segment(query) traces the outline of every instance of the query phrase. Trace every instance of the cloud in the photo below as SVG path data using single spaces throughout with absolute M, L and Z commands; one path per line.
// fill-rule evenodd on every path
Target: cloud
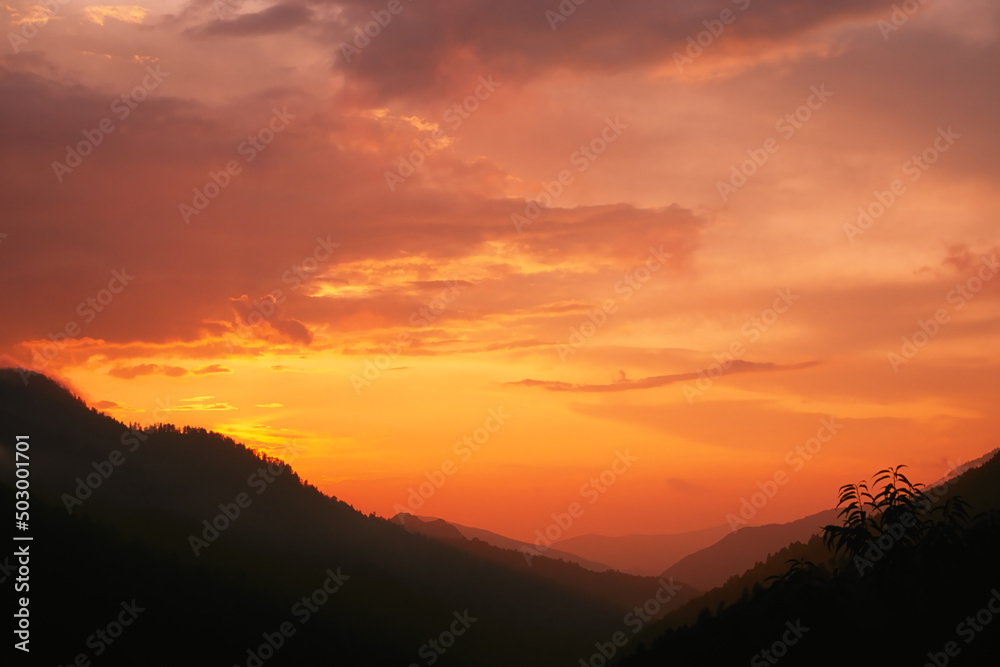
M 300 321 L 284 315 L 279 299 L 283 302 L 285 298 L 269 293 L 258 299 L 252 299 L 246 295 L 231 300 L 233 309 L 237 316 L 237 323 L 233 330 L 237 337 L 244 340 L 254 337 L 274 338 L 281 341 L 310 345 L 314 336 L 307 326 Z M 272 337 L 272 332 L 278 335 Z
M 702 491 L 704 490 L 704 486 L 683 478 L 673 477 L 663 478 L 663 484 L 670 489 L 677 492 L 686 493 L 692 493 Z
M 142 364 L 135 366 L 118 366 L 114 367 L 108 371 L 109 375 L 123 379 L 132 379 L 139 376 L 152 374 L 159 371 L 159 366 L 155 364 Z
M 213 21 L 197 28 L 188 29 L 185 34 L 200 37 L 222 36 L 245 37 L 253 37 L 287 32 L 308 24 L 313 17 L 312 11 L 303 5 L 291 4 L 278 4 L 260 12 L 249 14 L 242 14 L 234 18 Z
M 231 369 L 223 367 L 219 364 L 213 364 L 198 368 L 192 371 L 193 374 L 198 375 L 217 373 L 232 373 Z
M 741 360 L 735 360 L 719 374 L 708 375 L 708 370 L 689 373 L 655 376 L 632 380 L 623 377 L 611 384 L 576 384 L 564 382 L 529 379 L 505 383 L 509 385 L 521 385 L 531 387 L 539 387 L 548 391 L 567 392 L 590 392 L 594 393 L 628 391 L 632 390 L 658 388 L 680 382 L 695 380 L 704 377 L 722 376 L 740 373 L 786 371 L 803 369 L 818 365 L 818 360 L 793 364 L 780 364 L 769 362 L 752 362 Z
M 115 6 L 105 5 L 89 6 L 84 8 L 84 14 L 88 20 L 99 25 L 103 26 L 108 18 L 128 23 L 133 23 L 137 24 L 142 23 L 149 14 L 150 10 L 141 6 L 135 5 L 119 5 Z
M 428 0 L 408 6 L 350 62 L 338 52 L 335 65 L 350 81 L 364 86 L 379 99 L 426 94 L 437 96 L 459 88 L 469 72 L 502 71 L 520 81 L 546 76 L 559 69 L 585 74 L 615 74 L 634 69 L 654 70 L 666 66 L 675 71 L 674 54 L 689 48 L 688 40 L 707 30 L 704 22 L 717 21 L 723 9 L 737 16 L 703 58 L 709 60 L 739 53 L 746 66 L 769 59 L 771 49 L 783 48 L 790 55 L 787 44 L 825 27 L 865 20 L 872 22 L 892 11 L 893 0 L 856 0 L 834 3 L 811 3 L 798 0 L 737 3 L 721 0 L 693 5 L 679 1 L 658 3 L 636 0 L 609 3 L 593 2 L 577 6 L 563 22 L 558 3 L 520 0 L 458 4 L 444 0 Z M 353 44 L 356 30 L 372 20 L 369 11 L 385 5 L 367 0 L 348 2 L 331 27 L 333 44 Z
M 291 318 L 274 320 L 270 324 L 276 331 L 282 334 L 289 340 L 308 345 L 313 341 L 313 335 L 306 325 L 299 321 Z
M 1000 281 L 993 281 L 998 265 L 997 256 L 1000 251 L 1000 246 L 995 246 L 983 252 L 976 251 L 967 244 L 959 244 L 948 247 L 946 256 L 942 261 L 942 265 L 957 273 L 963 280 L 977 275 L 984 286 L 994 291 L 1000 290 Z
M 649 253 L 649 249 L 664 246 L 663 252 L 671 254 L 670 265 L 679 266 L 695 249 L 705 220 L 692 212 L 677 206 L 654 209 L 642 209 L 626 204 L 566 209 L 542 209 L 542 214 L 511 241 L 520 250 L 530 256 L 549 261 L 567 256 L 586 257 L 591 261 L 636 261 Z
M 180 411 L 227 411 L 236 410 L 237 408 L 225 402 L 217 402 L 215 403 L 195 403 L 179 406 L 169 408 L 167 411 L 171 412 Z
M 24 364 L 9 354 L 5 353 L 0 353 L 0 368 L 12 368 L 10 369 L 24 368 Z
M 188 370 L 182 367 L 153 364 L 146 363 L 133 366 L 121 365 L 114 366 L 108 371 L 108 375 L 122 379 L 132 379 L 142 376 L 156 374 L 164 375 L 168 377 L 180 377 L 187 374 Z
M 212 401 L 215 397 L 211 395 L 183 398 L 177 402 L 184 404 L 167 408 L 170 411 L 226 411 L 238 409 L 226 402 Z

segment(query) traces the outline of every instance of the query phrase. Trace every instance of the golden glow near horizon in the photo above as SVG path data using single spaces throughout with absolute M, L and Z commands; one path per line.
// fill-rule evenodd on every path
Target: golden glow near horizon
M 115 19 L 122 22 L 138 24 L 142 23 L 149 14 L 150 10 L 144 7 L 137 5 L 97 5 L 95 6 L 86 6 L 83 11 L 86 17 L 92 22 L 103 26 L 108 18 Z
M 587 4 L 553 28 L 541 12 L 487 4 L 458 13 L 445 5 L 405 5 L 420 21 L 396 21 L 361 41 L 371 7 L 267 7 L 259 3 L 102 5 L 39 15 L 28 2 L 5 6 L 13 57 L 0 70 L 8 138 L 2 164 L 6 215 L 0 231 L 0 271 L 7 301 L 0 361 L 54 374 L 100 409 L 129 423 L 161 419 L 220 431 L 261 452 L 287 459 L 306 480 L 362 510 L 388 516 L 403 509 L 528 539 L 586 491 L 603 488 L 570 533 L 671 533 L 718 525 L 778 473 L 788 480 L 753 516 L 753 523 L 790 520 L 833 506 L 838 486 L 903 462 L 925 483 L 997 446 L 998 321 L 997 132 L 998 6 L 987 3 L 928 4 L 901 20 L 888 0 L 848 10 L 833 3 L 739 3 L 721 34 L 704 33 L 716 15 L 677 16 L 647 7 L 643 22 L 612 4 Z M 610 467 L 628 450 L 627 472 Z

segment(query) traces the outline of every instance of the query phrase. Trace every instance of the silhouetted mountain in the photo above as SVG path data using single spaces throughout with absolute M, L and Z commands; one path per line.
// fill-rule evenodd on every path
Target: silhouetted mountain
M 509 538 L 487 530 L 467 526 L 430 517 L 416 516 L 406 513 L 399 513 L 392 520 L 412 531 L 430 536 L 446 539 L 454 534 L 436 523 L 442 522 L 453 528 L 457 532 L 459 537 L 469 540 L 480 540 L 485 543 L 499 548 L 520 551 L 527 549 L 534 553 L 538 551 L 535 545 Z M 601 572 L 613 569 L 607 565 L 585 559 L 575 554 L 556 549 L 550 548 L 543 551 L 547 558 L 575 563 L 593 571 Z M 417 520 L 412 526 L 408 522 L 411 518 Z
M 406 513 L 400 513 L 389 520 L 399 525 L 409 532 L 441 540 L 463 542 L 467 541 L 465 537 L 456 527 L 441 519 L 419 517 Z
M 358 665 L 539 665 L 570 664 L 593 651 L 593 639 L 620 629 L 629 606 L 590 592 L 601 587 L 593 582 L 604 577 L 608 591 L 631 581 L 636 595 L 652 596 L 657 580 L 591 572 L 577 566 L 542 558 L 529 567 L 521 555 L 469 541 L 464 548 L 410 533 L 386 520 L 362 514 L 302 482 L 291 469 L 212 432 L 162 425 L 140 431 L 91 409 L 45 376 L 32 376 L 27 387 L 15 371 L 0 371 L 0 480 L 13 480 L 15 435 L 30 436 L 33 661 L 67 665 L 81 652 L 97 658 L 87 638 L 116 618 L 120 604 L 135 601 L 146 610 L 100 658 L 101 665 L 247 664 L 266 637 L 282 645 L 265 665 L 353 664 Z M 576 588 L 549 578 L 550 571 L 574 570 L 562 578 L 587 577 L 586 585 Z M 274 639 L 284 623 L 294 633 L 280 642 Z
M 701 591 L 669 578 L 643 577 L 615 571 L 596 572 L 575 563 L 549 557 L 550 551 L 545 551 L 546 556 L 532 555 L 526 558 L 521 548 L 513 549 L 499 548 L 478 539 L 467 540 L 454 526 L 442 520 L 401 513 L 393 519 L 411 531 L 448 542 L 457 548 L 489 560 L 500 567 L 532 573 L 547 580 L 630 609 L 647 601 L 666 583 L 673 592 L 669 602 L 662 604 L 654 615 L 658 618 L 667 612 L 702 594 Z
M 730 532 L 729 528 L 723 525 L 692 532 L 658 535 L 630 535 L 615 537 L 590 534 L 570 538 L 554 543 L 555 547 L 582 557 L 606 563 L 624 572 L 643 575 L 658 575 L 679 560 L 692 553 L 713 544 Z
M 1000 507 L 1000 455 L 997 454 L 1000 450 L 994 450 L 991 454 L 964 465 L 969 468 L 956 478 L 944 483 L 935 485 L 928 491 L 936 499 L 960 496 L 969 503 L 972 513 L 990 512 Z M 986 461 L 978 464 L 984 457 Z
M 703 614 L 706 609 L 713 610 L 731 605 L 744 598 L 751 591 L 768 584 L 769 580 L 783 575 L 788 572 L 789 562 L 794 560 L 811 562 L 818 565 L 829 564 L 833 559 L 833 555 L 823 542 L 821 535 L 815 535 L 806 542 L 793 542 L 773 553 L 761 562 L 756 562 L 752 567 L 732 576 L 722 585 L 712 589 L 675 609 L 663 619 L 653 624 L 644 632 L 643 639 L 649 640 L 658 636 L 665 630 L 693 624 Z
M 979 467 L 993 458 L 1000 451 L 1000 447 L 973 460 L 957 465 L 943 477 L 927 485 L 929 487 L 934 487 L 942 485 L 958 477 L 968 470 Z
M 931 492 L 914 528 L 880 550 L 857 539 L 855 529 L 834 519 L 822 538 L 788 545 L 704 596 L 675 580 L 589 570 L 576 564 L 492 546 L 444 522 L 430 522 L 434 538 L 413 534 L 388 520 L 368 516 L 302 482 L 290 468 L 217 434 L 163 424 L 147 429 L 127 426 L 91 409 L 49 379 L 35 375 L 26 387 L 16 372 L 0 370 L 0 495 L 14 498 L 16 435 L 29 436 L 30 504 L 30 543 L 7 543 L 30 551 L 30 596 L 32 664 L 72 664 L 80 654 L 99 665 L 235 665 L 253 667 L 328 665 L 530 665 L 594 664 L 618 632 L 626 641 L 624 665 L 771 664 L 779 656 L 782 665 L 921 664 L 947 657 L 949 665 L 990 665 L 1000 649 L 1000 635 L 989 626 L 999 594 L 1000 519 L 996 514 L 968 522 L 964 515 L 1000 509 L 1000 459 L 995 457 Z M 886 538 L 904 515 L 894 506 L 868 519 Z M 0 551 L 0 586 L 14 588 L 17 557 Z M 884 495 L 909 508 L 905 493 Z M 131 621 L 119 634 L 110 631 L 124 617 Z M 758 548 L 756 537 L 739 550 Z M 815 516 L 794 523 L 823 522 Z
M 733 664 L 807 666 L 858 664 L 981 666 L 995 663 L 1000 651 L 1000 635 L 991 626 L 1000 610 L 1000 569 L 996 568 L 1000 544 L 1000 457 L 995 456 L 944 485 L 917 492 L 902 476 L 896 485 L 892 470 L 878 476 L 870 488 L 878 507 L 865 515 L 849 505 L 858 495 L 850 485 L 842 489 L 841 507 L 846 513 L 806 544 L 794 544 L 720 587 L 672 612 L 633 642 L 622 666 Z
M 683 580 L 696 587 L 708 591 L 735 577 L 742 579 L 744 573 L 751 574 L 746 580 L 752 584 L 784 570 L 784 562 L 790 558 L 806 558 L 815 562 L 826 559 L 826 550 L 813 537 L 821 532 L 822 526 L 836 522 L 837 510 L 831 509 L 789 523 L 747 527 L 732 533 L 726 528 L 727 535 L 718 542 L 682 559 L 661 574 Z M 994 450 L 976 459 L 962 464 L 952 473 L 927 487 L 932 496 L 951 492 L 960 494 L 976 508 L 1000 507 L 1000 486 L 980 482 L 974 489 L 970 480 L 979 479 L 980 472 L 964 478 L 959 487 L 957 478 L 965 471 L 972 471 L 994 458 L 999 450 Z M 730 601 L 731 595 L 724 594 L 713 602 Z M 776 553 L 783 557 L 774 561 L 768 557 Z M 806 550 L 806 543 L 814 545 Z M 954 488 L 963 489 L 957 493 Z
M 695 587 L 707 590 L 720 586 L 730 577 L 741 573 L 793 542 L 807 542 L 812 536 L 821 532 L 823 526 L 836 520 L 837 510 L 827 510 L 786 524 L 768 524 L 760 526 L 748 526 L 730 533 L 713 545 L 695 552 L 683 558 L 663 572 L 663 576 L 673 577 L 689 582 Z

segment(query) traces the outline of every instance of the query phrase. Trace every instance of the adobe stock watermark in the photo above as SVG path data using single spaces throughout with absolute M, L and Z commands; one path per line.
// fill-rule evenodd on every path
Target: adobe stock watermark
M 927 0 L 905 0 L 904 2 L 893 5 L 891 13 L 888 20 L 884 19 L 880 19 L 877 24 L 884 41 L 888 41 L 891 34 L 900 30 L 909 20 L 914 15 L 929 1 Z
M 901 338 L 902 343 L 898 351 L 890 351 L 887 355 L 888 362 L 894 373 L 898 373 L 901 366 L 908 363 L 940 333 L 942 326 L 951 321 L 952 313 L 946 308 L 938 308 L 930 319 L 917 321 L 915 330 L 909 335 Z M 995 254 L 990 257 L 982 256 L 975 274 L 962 283 L 958 284 L 946 294 L 946 302 L 952 305 L 955 312 L 959 311 L 983 289 L 986 283 L 992 280 L 1000 269 L 1000 265 Z
M 456 643 L 457 639 L 466 633 L 478 619 L 471 616 L 468 609 L 461 613 L 456 611 L 451 614 L 454 618 L 446 630 L 442 631 L 437 637 L 429 640 L 418 649 L 418 655 L 428 667 L 433 665 Z M 411 663 L 408 667 L 421 667 L 421 663 Z
M 83 139 L 75 145 L 66 145 L 65 162 L 53 161 L 51 165 L 57 181 L 61 183 L 66 175 L 71 173 L 82 164 L 84 159 L 93 153 L 97 146 L 101 145 L 106 137 L 116 129 L 115 120 L 111 117 L 105 117 L 97 123 L 96 128 L 82 131 Z M 115 98 L 110 105 L 110 112 L 120 121 L 124 121 L 171 73 L 161 71 L 159 64 L 146 67 L 147 75 L 127 93 Z
M 932 511 L 939 502 L 944 499 L 951 485 L 955 482 L 956 478 L 969 469 L 968 464 L 957 464 L 949 458 L 946 462 L 948 469 L 944 476 L 949 479 L 936 486 L 923 490 L 923 495 L 921 501 L 918 505 L 920 514 L 925 514 Z
M 416 512 L 443 487 L 447 480 L 459 472 L 461 466 L 450 458 L 444 460 L 438 468 L 424 473 L 426 480 L 415 487 L 410 487 L 405 507 L 397 502 L 394 507 L 395 512 L 404 514 Z M 466 463 L 506 424 L 510 417 L 501 406 L 488 410 L 488 415 L 482 425 L 453 444 L 452 451 L 459 459 L 461 463 Z
M 100 488 L 127 459 L 126 454 L 132 454 L 136 452 L 141 444 L 147 440 L 148 436 L 142 427 L 130 427 L 120 435 L 119 441 L 125 451 L 114 449 L 110 451 L 107 457 L 100 460 L 91 462 L 91 470 L 84 476 L 75 478 L 76 485 L 72 493 L 63 493 L 60 498 L 69 515 L 73 514 L 76 507 L 81 506 Z M 155 400 L 156 406 L 151 413 L 152 419 L 146 424 L 146 428 L 151 428 L 160 418 L 161 411 L 168 412 L 172 409 L 170 405 L 170 397 Z
M 747 149 L 748 159 L 738 164 L 731 165 L 730 177 L 725 181 L 718 180 L 716 186 L 723 203 L 727 202 L 729 197 L 745 185 L 768 161 L 773 154 L 777 153 L 781 146 L 780 140 L 770 137 L 763 142 L 762 148 Z M 785 141 L 789 140 L 813 117 L 814 113 L 822 108 L 834 94 L 826 89 L 825 84 L 821 84 L 818 88 L 814 85 L 810 87 L 811 94 L 807 97 L 806 101 L 792 112 L 786 114 L 775 123 L 775 129 Z
M 617 299 L 612 297 L 604 300 L 600 307 L 588 312 L 586 316 L 577 326 L 569 328 L 570 334 L 567 344 L 557 344 L 556 349 L 561 361 L 565 362 L 568 356 L 578 351 L 609 321 L 609 316 L 618 312 L 620 305 Z M 622 304 L 626 302 L 651 279 L 653 274 L 664 266 L 666 260 L 673 255 L 663 251 L 662 244 L 658 249 L 651 246 L 649 256 L 644 263 L 627 272 L 614 286 L 614 293 L 621 296 Z
M 700 397 L 713 386 L 714 382 L 724 374 L 734 362 L 745 354 L 747 348 L 741 340 L 733 340 L 726 351 L 721 353 L 713 353 L 713 361 L 706 369 L 699 371 L 697 380 L 692 383 L 685 383 L 681 388 L 686 399 L 691 405 L 696 398 Z M 754 343 L 766 332 L 800 299 L 800 295 L 793 294 L 790 288 L 776 290 L 777 297 L 769 308 L 762 310 L 760 314 L 745 321 L 740 328 L 740 333 Z
M 814 436 L 809 438 L 803 443 L 787 451 L 783 459 L 791 469 L 790 473 L 783 469 L 776 470 L 770 479 L 756 482 L 759 490 L 746 497 L 740 497 L 740 507 L 738 515 L 731 513 L 726 513 L 725 520 L 733 533 L 744 527 L 770 500 L 775 497 L 781 487 L 789 483 L 792 473 L 797 473 L 822 450 L 823 446 L 831 441 L 844 426 L 833 415 L 820 419 L 820 425 Z
M 995 616 L 1000 614 L 1000 591 L 994 587 L 990 592 L 990 596 L 982 608 L 973 615 L 968 616 L 957 624 L 954 632 L 968 645 L 991 624 Z M 955 641 L 947 641 L 941 651 L 927 653 L 928 660 L 923 667 L 945 667 L 951 662 L 951 658 L 957 657 L 961 652 L 961 646 Z
M 575 12 L 578 6 L 582 5 L 588 0 L 561 0 L 555 10 L 551 9 L 547 9 L 544 13 L 544 17 L 547 21 L 552 31 L 557 30 L 559 24 L 566 22 Z
M 321 266 L 331 259 L 335 250 L 342 244 L 331 241 L 331 234 L 324 237 L 316 237 L 316 244 L 312 251 L 297 262 L 292 264 L 282 275 L 281 279 L 283 284 L 289 285 L 291 290 L 295 290 L 315 276 Z
M 910 512 L 904 512 L 898 522 L 892 522 L 886 525 L 878 537 L 867 540 L 868 548 L 863 555 L 855 555 L 853 562 L 860 576 L 864 577 L 866 569 L 871 568 L 889 552 L 905 535 L 907 530 L 916 526 L 916 516 Z
M 379 345 L 383 353 L 365 361 L 362 372 L 351 375 L 350 382 L 357 396 L 361 395 L 362 389 L 370 386 L 381 377 L 382 373 L 390 368 L 394 360 L 400 356 L 404 347 L 410 343 L 412 336 L 411 331 L 401 331 L 392 343 Z M 426 306 L 422 306 L 409 315 L 408 323 L 416 329 L 422 329 L 430 326 L 458 297 L 467 286 L 458 281 L 448 281 L 437 297 L 431 300 Z
M 786 620 L 786 629 L 781 638 L 772 643 L 768 648 L 762 650 L 753 656 L 750 662 L 753 667 L 765 667 L 776 664 L 783 657 L 787 654 L 790 647 L 796 645 L 810 629 L 802 625 L 800 618 L 793 623 Z
M 287 296 L 281 288 L 275 288 L 259 299 L 250 300 L 251 311 L 244 318 L 238 319 L 234 333 L 227 333 L 226 339 L 228 351 L 232 353 L 236 345 L 250 339 L 254 329 L 262 323 L 270 320 L 277 312 L 277 308 L 287 300 Z M 295 263 L 281 274 L 282 285 L 288 285 L 291 291 L 295 291 L 315 276 L 323 264 L 332 258 L 335 250 L 342 244 L 331 241 L 331 234 L 324 237 L 316 237 L 316 244 L 311 252 Z
M 253 503 L 253 498 L 245 491 L 237 494 L 231 502 L 223 502 L 218 505 L 219 513 L 210 519 L 202 520 L 203 529 L 199 536 L 193 533 L 188 538 L 188 542 L 195 557 L 200 556 L 201 552 L 214 542 L 237 521 L 245 509 L 249 508 Z M 246 484 L 258 496 L 264 493 L 289 467 L 283 462 L 272 460 L 266 466 L 262 466 L 248 477 Z
M 733 24 L 739 15 L 730 8 L 725 8 L 719 14 L 718 19 L 707 19 L 702 22 L 705 28 L 696 35 L 687 37 L 688 45 L 683 54 L 677 51 L 673 52 L 673 59 L 679 71 L 683 71 L 684 67 L 691 64 L 699 57 L 722 35 L 726 27 Z M 751 5 L 751 0 L 731 0 L 742 13 Z
M 867 206 L 859 206 L 855 224 L 845 223 L 843 229 L 849 241 L 853 244 L 858 236 L 862 235 L 872 227 L 875 221 L 882 217 L 907 190 L 907 184 L 902 179 L 894 179 L 885 191 L 876 190 L 873 194 L 874 198 Z M 941 155 L 949 150 L 961 136 L 953 131 L 951 125 L 946 130 L 938 127 L 938 134 L 930 145 L 918 154 L 914 155 L 902 165 L 902 173 L 909 178 L 910 183 L 914 183 L 938 161 Z
M 216 11 L 219 20 L 226 20 L 228 16 L 236 13 L 242 6 L 246 0 L 213 0 L 212 6 Z
M 18 573 L 19 568 L 16 564 L 11 562 L 11 556 L 5 556 L 3 561 L 0 565 L 0 584 L 4 584 L 11 576 Z M 16 551 L 15 556 L 20 555 Z
M 193 216 L 200 215 L 221 192 L 231 184 L 233 178 L 242 172 L 243 166 L 234 158 L 226 163 L 225 168 L 217 172 L 210 169 L 206 182 L 202 186 L 193 188 L 193 196 L 190 204 L 183 202 L 179 203 L 178 210 L 185 224 L 189 224 Z M 248 135 L 245 140 L 239 143 L 236 148 L 236 153 L 244 158 L 244 164 L 250 164 L 272 142 L 277 134 L 287 129 L 290 120 L 297 116 L 288 112 L 286 106 L 280 111 L 275 106 L 272 110 L 272 116 L 266 124 L 253 135 Z
M 910 512 L 906 512 L 900 516 L 899 521 L 888 524 L 883 530 L 879 537 L 867 540 L 868 549 L 863 554 L 854 556 L 853 563 L 858 571 L 859 575 L 863 577 L 866 569 L 871 568 L 889 552 L 905 535 L 906 531 L 916 525 L 916 515 Z M 948 469 L 944 477 L 951 479 L 931 488 L 924 490 L 916 505 L 918 514 L 924 515 L 933 511 L 937 503 L 944 499 L 951 485 L 957 477 L 969 469 L 968 465 L 958 465 L 949 458 L 947 461 Z
M 447 136 L 439 124 L 431 133 L 431 137 L 413 141 L 416 148 L 407 154 L 398 156 L 396 169 L 392 171 L 385 171 L 384 176 L 390 191 L 395 192 L 396 188 L 419 169 L 429 157 L 439 150 L 439 146 Z M 482 103 L 489 99 L 501 84 L 491 74 L 487 77 L 480 76 L 476 87 L 472 93 L 448 108 L 442 115 L 442 120 L 449 125 L 451 131 L 457 131 L 472 114 L 479 109 Z
M 67 4 L 70 0 L 41 0 L 34 4 L 32 8 L 37 8 L 41 10 L 22 20 L 19 33 L 9 32 L 7 36 L 14 54 L 18 54 L 21 47 L 36 36 L 41 31 L 37 24 L 47 25 L 50 19 L 58 13 L 61 7 Z
M 672 577 L 668 581 L 662 578 L 658 580 L 659 586 L 650 598 L 642 604 L 635 607 L 624 616 L 623 623 L 632 632 L 632 636 L 639 634 L 646 625 L 658 618 L 663 609 L 684 587 L 679 584 L 675 584 Z M 580 658 L 579 663 L 580 667 L 604 667 L 630 642 L 631 638 L 626 632 L 620 630 L 613 633 L 608 642 L 595 642 L 596 652 L 586 659 Z
M 54 333 L 50 332 L 40 350 L 32 348 L 32 362 L 30 368 L 17 368 L 26 387 L 30 375 L 41 372 L 54 360 L 68 344 L 68 339 L 79 337 L 84 329 L 76 319 L 71 319 L 64 324 L 61 330 Z M 88 296 L 77 305 L 76 312 L 82 319 L 85 325 L 93 322 L 135 278 L 124 267 L 120 270 L 112 270 L 107 286 L 98 290 L 94 295 Z
M 341 568 L 337 567 L 336 571 L 329 567 L 325 573 L 326 577 L 322 584 L 293 604 L 290 609 L 290 615 L 298 621 L 299 628 L 304 625 L 326 605 L 351 577 L 342 573 Z M 257 646 L 246 649 L 245 667 L 262 667 L 264 663 L 272 658 L 296 633 L 298 629 L 292 621 L 284 621 L 272 632 L 261 633 L 262 642 Z
M 19 641 L 14 642 L 14 648 L 30 654 L 31 616 L 29 596 L 15 597 L 17 611 L 12 615 L 14 628 L 13 633 Z M 13 555 L 17 560 L 16 576 L 14 590 L 21 593 L 30 593 L 31 563 L 30 544 L 22 544 L 14 551 Z M 24 518 L 27 519 L 27 512 L 23 512 Z M 5 582 L 8 575 L 4 575 Z
M 551 514 L 552 523 L 541 530 L 534 531 L 536 539 L 532 546 L 525 545 L 520 548 L 529 567 L 535 557 L 544 556 L 544 552 L 551 548 L 552 544 L 560 540 L 576 521 L 584 515 L 586 508 L 579 502 L 574 501 L 569 504 L 565 512 Z M 640 459 L 632 455 L 625 448 L 625 451 L 616 450 L 614 459 L 609 467 L 580 486 L 579 494 L 590 506 L 595 503 Z
M 563 193 L 565 188 L 574 183 L 575 175 L 568 169 L 563 169 L 557 175 L 555 180 L 544 183 L 542 191 L 537 194 L 534 199 L 527 199 L 523 214 L 514 213 L 510 216 L 514 227 L 519 234 L 540 216 L 543 209 L 550 207 Z M 606 117 L 604 126 L 597 135 L 586 144 L 581 144 L 569 157 L 569 164 L 576 168 L 577 173 L 583 173 L 602 155 L 606 152 L 609 146 L 617 140 L 630 125 L 621 121 L 620 116 L 616 116 L 614 120 Z
M 93 657 L 100 657 L 111 647 L 138 618 L 141 613 L 145 611 L 145 607 L 139 607 L 135 598 L 129 602 L 120 602 L 121 609 L 114 618 L 103 627 L 96 630 L 85 641 L 86 648 L 93 650 Z M 83 667 L 91 664 L 91 654 L 87 652 L 80 652 L 69 664 Z
M 368 21 L 362 25 L 355 25 L 354 30 L 355 36 L 351 43 L 342 41 L 338 47 L 346 63 L 350 64 L 353 58 L 358 55 L 380 35 L 383 29 L 387 28 L 395 16 L 399 15 L 405 8 L 401 0 L 389 0 L 385 8 L 371 11 L 372 20 Z M 411 3 L 414 0 L 406 0 Z

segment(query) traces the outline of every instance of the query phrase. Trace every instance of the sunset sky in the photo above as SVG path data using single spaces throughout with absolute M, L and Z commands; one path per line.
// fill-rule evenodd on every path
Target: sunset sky
M 0 360 L 58 377 L 96 407 L 126 422 L 168 421 L 213 429 L 289 461 L 307 481 L 364 511 L 390 517 L 401 508 L 529 540 L 575 501 L 586 510 L 563 535 L 680 532 L 719 524 L 779 471 L 788 479 L 750 522 L 789 521 L 834 506 L 837 487 L 903 462 L 925 483 L 999 445 L 1000 175 L 1000 4 L 990 0 L 619 2 L 588 0 L 564 16 L 557 0 L 196 1 L 140 0 L 131 6 L 4 0 L 0 69 Z M 431 478 L 445 481 L 418 507 L 407 499 Z

